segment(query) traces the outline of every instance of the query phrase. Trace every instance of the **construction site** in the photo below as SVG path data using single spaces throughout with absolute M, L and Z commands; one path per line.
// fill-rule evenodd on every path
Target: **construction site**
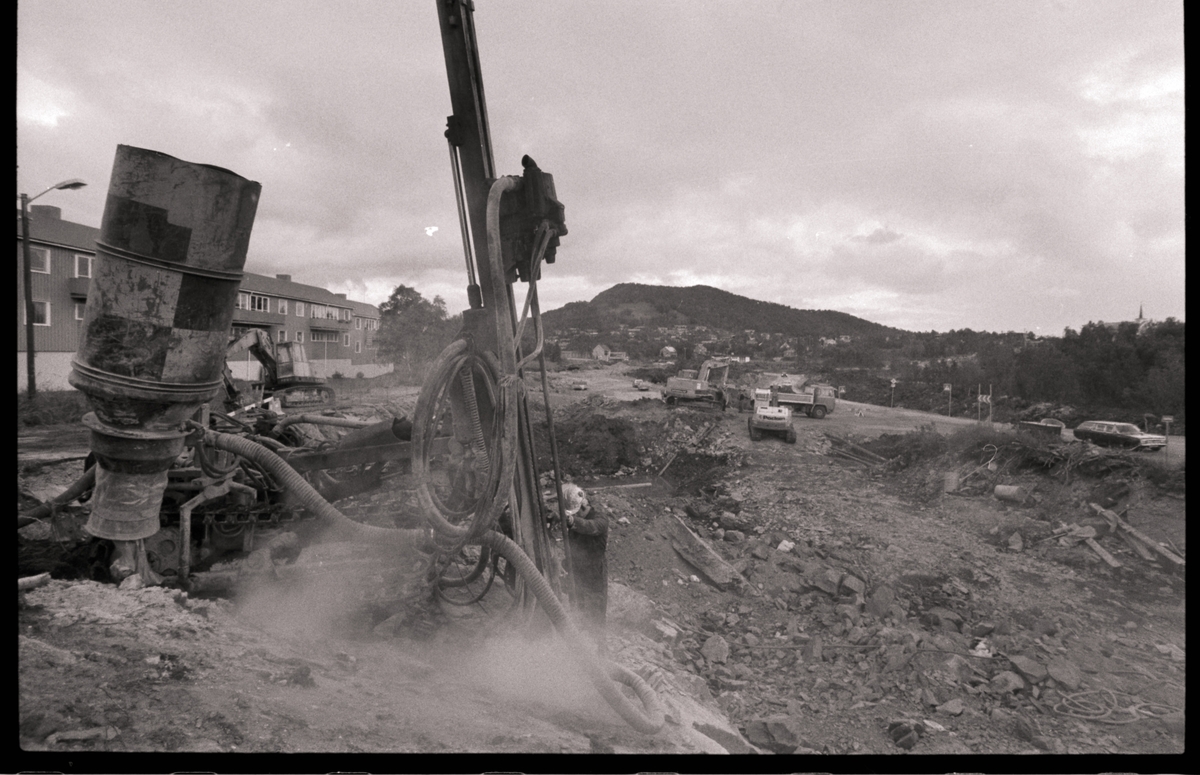
M 117 149 L 72 385 L 89 401 L 84 421 L 21 429 L 18 440 L 19 747 L 50 764 L 115 753 L 504 754 L 1181 754 L 1185 746 L 1185 450 L 1179 441 L 1154 455 L 1095 446 L 1071 435 L 839 400 L 822 389 L 775 391 L 780 376 L 761 371 L 735 392 L 709 365 L 650 389 L 619 363 L 569 373 L 546 361 L 537 290 L 571 242 L 552 176 L 526 155 L 517 175 L 503 175 L 493 159 L 470 4 L 437 4 L 454 113 L 446 129 L 471 301 L 460 336 L 430 365 L 421 386 L 296 382 L 277 396 L 224 375 L 232 311 L 261 187 L 231 171 L 125 145 Z M 563 485 L 582 486 L 592 509 L 607 518 L 607 623 L 600 649 L 580 621 Z M 291 357 L 258 335 L 243 344 Z

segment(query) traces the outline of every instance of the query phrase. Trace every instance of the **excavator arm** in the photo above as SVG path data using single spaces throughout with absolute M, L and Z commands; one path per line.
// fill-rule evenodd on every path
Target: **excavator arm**
M 254 328 L 247 331 L 227 347 L 227 358 L 243 350 L 248 350 L 262 366 L 264 370 L 263 379 L 264 385 L 269 389 L 277 386 L 279 375 L 279 367 L 278 360 L 275 354 L 275 347 L 268 333 L 260 329 Z

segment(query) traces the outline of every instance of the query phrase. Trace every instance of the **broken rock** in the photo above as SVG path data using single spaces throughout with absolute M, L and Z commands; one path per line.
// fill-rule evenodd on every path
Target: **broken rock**
M 866 606 L 866 611 L 877 618 L 881 618 L 886 615 L 895 597 L 894 591 L 891 586 L 885 584 L 878 587 L 867 601 Z
M 742 543 L 745 539 L 745 535 L 742 531 L 731 529 L 727 529 L 724 533 L 724 540 L 731 543 Z
M 905 720 L 891 722 L 888 727 L 888 734 L 896 745 L 906 750 L 911 750 L 919 740 L 924 728 L 920 722 L 913 722 Z
M 792 754 L 800 745 L 802 728 L 798 719 L 783 714 L 749 721 L 746 727 L 746 737 L 753 744 L 779 754 Z
M 720 526 L 728 530 L 748 531 L 754 528 L 753 522 L 745 516 L 732 513 L 728 511 L 723 511 L 718 518 Z
M 716 663 L 723 663 L 728 660 L 730 652 L 730 648 L 726 640 L 721 635 L 714 635 L 707 639 L 701 649 L 701 654 L 706 660 Z
M 1082 676 L 1078 667 L 1068 659 L 1061 657 L 1054 657 L 1047 666 L 1047 670 L 1050 677 L 1067 690 L 1073 691 L 1078 689 L 1082 681 Z
M 961 699 L 955 698 L 937 707 L 937 712 L 953 716 L 961 715 L 964 711 L 965 707 Z
M 993 692 L 1000 694 L 1005 694 L 1023 689 L 1025 685 L 1024 679 L 1019 675 L 1011 671 L 1004 671 L 999 673 L 990 680 L 989 687 Z
M 1043 681 L 1048 676 L 1047 668 L 1034 659 L 1020 655 L 1007 657 L 1019 674 L 1028 678 L 1031 683 L 1037 683 Z

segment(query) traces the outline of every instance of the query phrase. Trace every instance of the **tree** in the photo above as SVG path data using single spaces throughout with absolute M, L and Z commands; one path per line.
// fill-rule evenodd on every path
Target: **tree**
M 461 322 L 459 316 L 448 317 L 445 301 L 438 295 L 432 301 L 426 300 L 417 290 L 400 284 L 380 307 L 380 329 L 378 341 L 380 352 L 411 369 L 422 363 L 430 361 L 451 341 Z

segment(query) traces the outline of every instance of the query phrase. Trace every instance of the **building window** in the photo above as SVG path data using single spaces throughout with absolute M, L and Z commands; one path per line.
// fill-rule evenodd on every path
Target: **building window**
M 255 294 L 249 294 L 249 310 L 259 312 L 269 312 L 270 310 L 269 297 Z
M 343 312 L 343 320 L 346 322 L 350 322 L 352 315 L 352 311 L 346 308 Z
M 77 278 L 92 278 L 92 256 L 77 254 L 75 256 L 76 269 L 75 270 Z
M 282 343 L 287 341 L 287 333 L 285 329 L 278 329 L 278 342 Z
M 50 273 L 50 250 L 43 248 L 37 248 L 30 246 L 30 271 L 36 273 Z
M 305 305 L 303 302 L 297 301 L 295 305 L 296 309 L 296 315 L 304 318 L 305 312 Z M 297 341 L 302 341 L 298 339 Z
M 362 324 L 362 319 L 356 317 L 354 321 L 356 330 L 361 330 Z
M 354 352 L 357 354 L 361 353 L 362 349 L 362 345 L 361 341 L 356 341 L 354 345 Z
M 282 298 L 278 300 L 278 306 L 277 310 L 279 314 L 284 315 L 288 315 L 288 300 Z
M 343 346 L 347 346 L 347 348 L 350 344 L 350 338 L 349 334 L 345 334 L 344 337 Z
M 50 303 L 43 301 L 33 301 L 34 311 L 34 320 L 33 322 L 35 326 L 49 326 L 51 323 L 51 316 Z M 27 324 L 28 318 L 27 313 L 24 318 Z
M 250 294 L 238 292 L 235 309 L 244 310 L 249 309 L 249 302 Z
M 304 331 L 300 330 L 296 332 L 296 337 L 295 341 L 298 343 L 304 343 Z
M 332 343 L 336 344 L 338 341 L 338 334 L 334 331 L 312 331 L 311 334 L 310 341 L 314 343 Z
M 74 304 L 74 318 L 78 321 L 83 321 L 85 318 L 86 303 L 76 302 Z

